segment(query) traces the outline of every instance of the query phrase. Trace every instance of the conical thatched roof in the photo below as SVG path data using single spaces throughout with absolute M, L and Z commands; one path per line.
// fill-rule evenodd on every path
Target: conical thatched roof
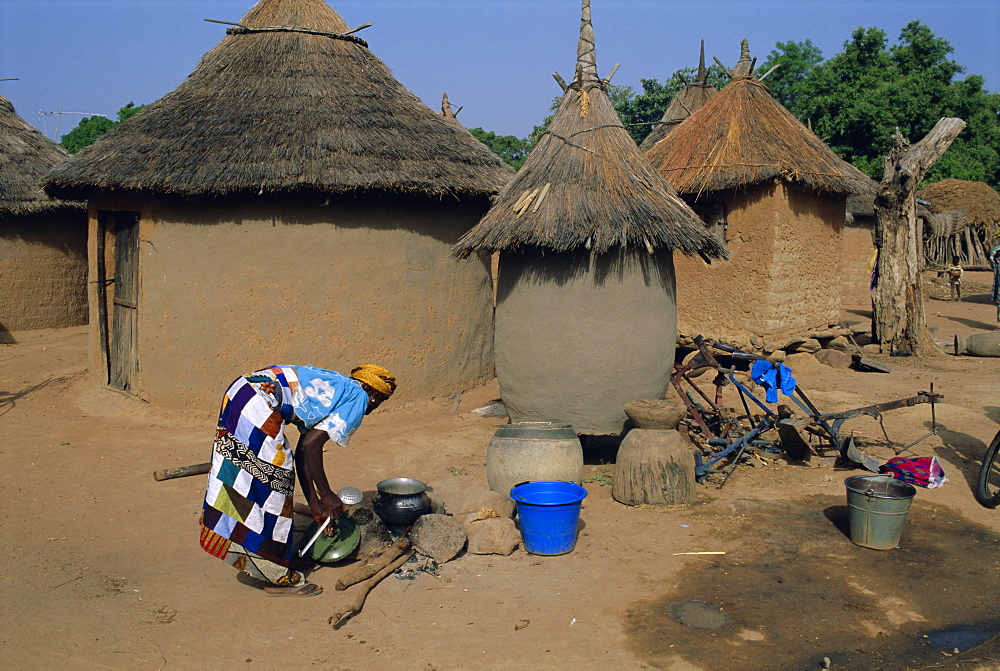
M 66 207 L 84 209 L 84 203 L 61 201 L 50 198 L 42 191 L 41 184 L 43 178 L 53 165 L 66 159 L 68 155 L 63 149 L 17 115 L 12 104 L 4 97 L 0 95 L 0 216 L 28 214 Z
M 687 84 L 673 99 L 665 111 L 660 121 L 644 139 L 640 145 L 640 150 L 644 152 L 651 148 L 654 144 L 671 132 L 679 123 L 701 108 L 716 93 L 716 89 L 707 83 L 708 70 L 705 65 L 704 44 L 702 39 L 701 44 L 699 64 L 695 80 Z
M 744 39 L 741 59 L 731 74 L 732 81 L 701 108 L 650 149 L 646 155 L 659 172 L 679 193 L 689 194 L 741 188 L 776 180 L 796 183 L 812 191 L 843 194 L 864 193 L 870 189 L 868 177 L 833 153 L 824 143 L 772 97 L 765 86 L 755 79 L 746 41 Z
M 965 210 L 967 224 L 993 226 L 1000 223 L 1000 195 L 987 184 L 982 182 L 955 179 L 949 178 L 927 185 L 916 193 L 916 197 L 930 202 L 928 208 L 934 215 L 952 210 Z
M 46 186 L 50 193 L 83 195 L 93 189 L 148 191 L 185 196 L 314 191 L 327 194 L 360 192 L 420 194 L 435 197 L 493 194 L 509 179 L 510 169 L 470 135 L 433 112 L 399 82 L 355 34 L 346 35 L 349 26 L 324 0 L 260 0 L 214 49 L 206 54 L 192 74 L 175 90 L 149 106 L 51 173 Z
M 695 214 L 652 169 L 623 125 L 606 92 L 607 82 L 599 78 L 596 66 L 589 0 L 584 0 L 576 75 L 567 87 L 552 122 L 515 177 L 497 197 L 490 211 L 452 250 L 461 257 L 475 251 L 490 252 L 532 247 L 561 251 L 585 248 L 601 253 L 615 246 L 654 249 L 666 248 L 723 259 L 727 255 L 717 238 L 708 233 Z

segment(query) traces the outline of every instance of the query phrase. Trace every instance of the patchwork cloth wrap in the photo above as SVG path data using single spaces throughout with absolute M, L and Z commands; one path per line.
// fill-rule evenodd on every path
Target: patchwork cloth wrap
M 304 578 L 293 570 L 293 522 L 294 455 L 286 440 L 285 428 L 288 424 L 325 431 L 335 443 L 344 446 L 361 423 L 369 404 L 368 395 L 356 380 L 336 372 L 310 366 L 276 365 L 238 378 L 229 386 L 222 401 L 201 521 L 201 546 L 207 552 L 255 578 L 279 585 L 304 584 Z
M 781 364 L 758 359 L 751 368 L 750 375 L 752 380 L 765 389 L 767 403 L 777 403 L 779 390 L 786 395 L 791 395 L 795 390 L 797 384 L 790 368 Z
M 879 472 L 911 484 L 928 488 L 936 488 L 941 486 L 948 480 L 936 456 L 914 458 L 896 457 L 889 460 L 879 468 Z

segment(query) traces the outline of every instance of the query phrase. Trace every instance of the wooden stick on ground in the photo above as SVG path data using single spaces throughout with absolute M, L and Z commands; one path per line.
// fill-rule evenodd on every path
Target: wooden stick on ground
M 409 539 L 403 537 L 374 557 L 370 561 L 355 568 L 337 581 L 335 587 L 336 591 L 342 591 L 353 585 L 366 580 L 380 571 L 410 549 L 411 545 Z
M 211 467 L 211 463 L 204 463 L 187 466 L 163 469 L 155 471 L 153 475 L 155 481 L 160 481 L 210 473 Z
M 408 550 L 394 561 L 363 583 L 360 591 L 354 602 L 345 610 L 336 612 L 329 618 L 328 623 L 336 627 L 340 625 L 354 615 L 360 612 L 370 591 L 383 579 L 390 574 L 407 561 L 415 554 L 415 550 Z

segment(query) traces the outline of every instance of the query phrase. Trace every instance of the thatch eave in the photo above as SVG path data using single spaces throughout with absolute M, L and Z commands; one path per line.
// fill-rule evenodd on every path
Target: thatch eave
M 348 25 L 322 0 L 261 0 L 241 22 L 252 30 L 229 32 L 179 87 L 117 127 L 51 173 L 46 183 L 49 193 L 62 194 L 97 190 L 143 191 L 182 196 L 215 196 L 249 192 L 289 193 L 306 187 L 329 193 L 373 192 L 418 193 L 440 198 L 495 194 L 514 171 L 463 129 L 437 115 L 394 78 L 383 63 L 360 42 L 336 39 L 314 32 L 344 33 Z M 274 30 L 269 28 L 301 24 L 313 32 Z
M 747 75 L 735 79 L 647 151 L 646 155 L 660 174 L 678 193 L 698 198 L 702 193 L 734 190 L 780 181 L 796 184 L 805 189 L 819 194 L 859 195 L 869 193 L 871 180 L 862 172 L 839 157 L 789 112 L 771 97 L 765 86 Z

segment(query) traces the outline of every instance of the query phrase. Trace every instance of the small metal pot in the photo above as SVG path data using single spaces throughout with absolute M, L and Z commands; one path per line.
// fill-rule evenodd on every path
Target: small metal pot
M 431 502 L 429 497 L 426 493 L 426 484 L 418 480 L 407 478 L 390 478 L 377 483 L 377 493 L 373 502 L 373 510 L 386 525 L 391 530 L 405 529 L 411 526 L 420 516 L 431 512 Z

